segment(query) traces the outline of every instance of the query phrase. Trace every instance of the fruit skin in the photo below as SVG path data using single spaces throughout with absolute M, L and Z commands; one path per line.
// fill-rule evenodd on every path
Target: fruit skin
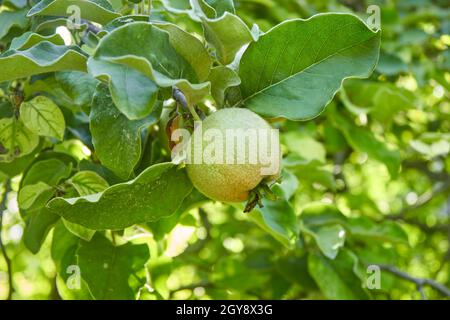
M 246 156 L 246 160 L 244 164 L 229 164 L 223 163 L 203 164 L 186 164 L 187 173 L 193 184 L 199 191 L 211 199 L 223 202 L 239 202 L 247 200 L 249 195 L 249 191 L 255 188 L 264 178 L 269 177 L 261 174 L 261 168 L 266 167 L 259 162 L 255 164 L 249 164 Z M 214 113 L 205 119 L 202 123 L 202 132 L 211 129 L 219 130 L 225 138 L 226 129 L 262 129 L 269 130 L 273 128 L 262 118 L 248 109 L 238 108 L 225 108 Z M 193 151 L 198 145 L 194 145 L 195 137 L 198 132 L 194 131 L 190 144 Z M 280 159 L 278 158 L 278 169 L 280 166 Z M 248 144 L 246 144 L 246 149 L 248 148 Z

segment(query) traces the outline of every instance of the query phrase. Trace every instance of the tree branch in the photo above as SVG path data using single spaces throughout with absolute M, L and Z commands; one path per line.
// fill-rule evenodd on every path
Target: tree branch
M 423 291 L 423 287 L 427 285 L 431 287 L 439 292 L 445 296 L 450 297 L 450 289 L 439 283 L 431 279 L 416 278 L 400 270 L 393 266 L 387 265 L 379 265 L 380 269 L 396 275 L 396 276 L 414 283 L 421 295 L 422 299 L 426 299 L 425 295 Z
M 6 210 L 7 206 L 7 196 L 8 194 L 11 190 L 11 183 L 9 179 L 4 182 L 4 184 L 5 188 L 0 206 L 0 250 L 5 260 L 8 274 L 8 293 L 7 300 L 11 300 L 14 289 L 13 285 L 12 274 L 11 261 L 7 254 L 6 249 L 2 241 L 3 214 Z

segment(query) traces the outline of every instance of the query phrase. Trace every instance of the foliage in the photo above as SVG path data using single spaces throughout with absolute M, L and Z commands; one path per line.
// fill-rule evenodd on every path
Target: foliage
M 381 30 L 373 27 L 367 1 L 223 0 L 155 0 L 138 4 L 121 0 L 4 0 L 0 5 L 0 182 L 3 198 L 0 209 L 0 298 L 24 299 L 397 299 L 438 298 L 449 296 L 450 258 L 450 105 L 449 8 L 446 1 L 372 1 L 381 11 Z M 207 199 L 192 186 L 184 167 L 171 163 L 169 134 L 174 127 L 191 122 L 191 113 L 204 117 L 219 108 L 246 107 L 268 120 L 281 133 L 283 172 L 271 191 L 277 198 L 262 199 L 262 206 L 243 214 L 244 204 L 224 204 Z M 381 266 L 381 285 L 376 288 L 371 287 L 372 265 Z M 82 20 L 74 23 L 71 6 L 79 7 Z

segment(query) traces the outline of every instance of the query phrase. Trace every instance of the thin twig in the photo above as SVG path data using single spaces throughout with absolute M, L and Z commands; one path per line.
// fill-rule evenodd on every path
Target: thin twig
M 11 189 L 11 183 L 9 179 L 4 182 L 5 188 L 1 203 L 0 204 L 0 249 L 5 260 L 8 274 L 8 293 L 7 300 L 11 300 L 14 289 L 13 284 L 12 274 L 11 261 L 7 254 L 6 249 L 3 243 L 2 238 L 3 215 L 6 210 L 7 206 L 7 196 Z
M 393 266 L 387 265 L 379 265 L 380 269 L 391 273 L 399 277 L 414 283 L 421 295 L 422 299 L 426 299 L 425 295 L 423 291 L 423 287 L 427 285 L 431 287 L 439 292 L 445 296 L 450 297 L 450 289 L 443 285 L 431 279 L 417 278 L 410 275 L 400 270 Z

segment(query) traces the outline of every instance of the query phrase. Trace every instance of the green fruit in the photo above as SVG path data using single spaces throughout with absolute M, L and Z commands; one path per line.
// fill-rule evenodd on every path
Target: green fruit
M 202 122 L 201 131 L 197 128 L 191 137 L 189 144 L 191 148 L 189 161 L 186 165 L 188 175 L 196 188 L 205 195 L 214 200 L 225 202 L 238 202 L 245 201 L 249 195 L 249 191 L 253 189 L 265 178 L 272 176 L 276 176 L 280 168 L 280 156 L 278 134 L 275 141 L 269 139 L 272 128 L 265 120 L 248 109 L 236 108 L 226 108 L 212 114 Z M 242 143 L 245 147 L 246 152 L 239 154 L 236 142 L 234 149 L 226 147 L 227 143 L 232 143 L 234 138 L 227 135 L 230 131 L 236 133 L 236 138 L 248 137 Z M 199 151 L 206 155 L 211 154 L 214 161 L 210 162 L 193 163 L 194 152 Z M 267 136 L 262 137 L 257 135 L 255 140 L 255 136 L 239 135 L 239 128 L 241 132 L 267 132 Z M 222 146 L 223 154 L 211 151 L 211 146 Z M 277 171 L 266 174 L 262 169 L 270 166 Z M 207 132 L 213 133 L 214 140 L 205 137 Z M 260 157 L 260 153 L 268 155 L 266 160 Z M 267 142 L 264 147 L 260 144 L 265 138 Z M 226 161 L 227 157 L 235 162 Z M 271 165 L 266 161 L 271 158 Z M 254 154 L 258 155 L 255 162 Z M 249 153 L 249 147 L 253 148 Z M 252 131 L 247 129 L 257 129 Z M 255 142 L 257 147 L 255 151 Z

